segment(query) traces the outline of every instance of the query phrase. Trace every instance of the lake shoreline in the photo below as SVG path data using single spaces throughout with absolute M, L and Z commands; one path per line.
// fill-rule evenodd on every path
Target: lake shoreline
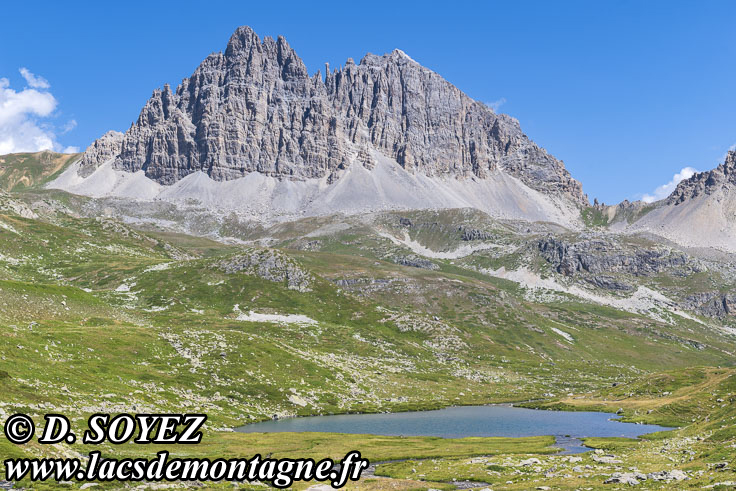
M 234 429 L 240 433 L 308 432 L 409 437 L 417 436 L 455 439 L 470 437 L 488 438 L 493 437 L 515 438 L 537 436 L 550 436 L 555 438 L 554 447 L 562 449 L 562 453 L 577 453 L 588 451 L 582 440 L 591 437 L 617 437 L 638 438 L 645 434 L 674 429 L 657 425 L 645 425 L 618 421 L 613 413 L 590 411 L 554 411 L 524 408 L 507 403 L 481 405 L 453 406 L 434 410 L 387 413 L 361 413 L 286 418 L 247 424 Z

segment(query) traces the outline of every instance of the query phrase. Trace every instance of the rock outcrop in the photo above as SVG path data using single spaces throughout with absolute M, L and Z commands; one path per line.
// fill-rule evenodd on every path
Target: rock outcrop
M 526 137 L 513 117 L 497 114 L 486 105 L 473 100 L 433 71 L 423 67 L 399 50 L 383 56 L 368 54 L 356 65 L 351 59 L 340 69 L 310 76 L 304 63 L 283 37 L 261 39 L 248 27 L 241 27 L 233 34 L 224 53 L 211 54 L 174 92 L 168 85 L 154 93 L 123 137 L 109 133 L 88 148 L 79 172 L 83 177 L 114 156 L 113 168 L 130 172 L 142 171 L 159 184 L 170 185 L 199 170 L 217 182 L 232 180 L 255 172 L 282 179 L 300 180 L 327 177 L 332 183 L 348 166 L 358 164 L 370 169 L 375 164 L 372 154 L 376 150 L 399 163 L 406 171 L 432 176 L 481 179 L 499 170 L 517 178 L 533 190 L 567 199 L 574 204 L 588 205 L 579 182 L 571 178 L 564 165 Z
M 736 294 L 713 292 L 705 292 L 693 294 L 685 298 L 685 307 L 695 311 L 707 317 L 724 319 L 729 316 L 736 316 Z
M 87 177 L 93 173 L 99 165 L 109 160 L 114 159 L 120 154 L 124 135 L 116 131 L 110 131 L 95 141 L 86 149 L 79 166 L 78 174 L 82 177 Z
M 219 268 L 227 274 L 241 273 L 255 276 L 268 281 L 279 283 L 285 283 L 289 289 L 304 292 L 311 291 L 312 276 L 295 262 L 283 254 L 273 249 L 252 249 L 223 260 L 218 263 Z
M 604 289 L 622 292 L 627 292 L 635 290 L 633 286 L 606 275 L 599 275 L 586 278 L 586 281 L 593 286 Z
M 722 164 L 710 171 L 698 173 L 680 182 L 673 192 L 665 199 L 653 204 L 648 211 L 624 228 L 627 232 L 655 234 L 686 247 L 711 248 L 730 253 L 736 253 L 736 151 L 730 151 Z
M 537 246 L 543 258 L 553 266 L 558 273 L 569 276 L 582 272 L 598 275 L 602 273 L 620 273 L 638 276 L 649 276 L 666 271 L 682 275 L 702 271 L 702 265 L 682 253 L 665 249 L 647 249 L 641 248 L 629 250 L 620 246 L 613 241 L 602 238 L 583 239 L 577 242 L 569 242 L 553 237 L 546 237 L 538 241 Z M 624 285 L 614 285 L 601 276 L 597 282 L 612 289 L 626 289 Z
M 38 215 L 24 202 L 13 198 L 10 194 L 0 189 L 0 212 L 23 217 L 23 218 L 34 219 L 38 218 Z M 8 230 L 8 225 L 4 226 L 0 225 L 0 229 Z
M 494 235 L 490 232 L 485 231 L 483 230 L 460 227 L 460 231 L 463 233 L 461 237 L 463 241 L 488 240 L 494 239 Z
M 675 205 L 679 205 L 697 197 L 703 195 L 709 196 L 720 190 L 728 191 L 732 189 L 736 189 L 736 151 L 729 151 L 723 164 L 710 171 L 698 173 L 680 182 L 676 188 L 665 201 L 666 204 Z
M 400 265 L 405 266 L 431 270 L 438 270 L 439 266 L 427 259 L 418 256 L 414 254 L 411 255 L 394 257 L 393 262 Z

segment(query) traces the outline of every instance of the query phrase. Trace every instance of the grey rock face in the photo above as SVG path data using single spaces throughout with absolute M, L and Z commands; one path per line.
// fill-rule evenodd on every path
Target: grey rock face
M 156 91 L 143 109 L 137 121 L 126 133 L 121 154 L 115 163 L 118 168 L 130 171 L 144 170 L 147 176 L 163 184 L 170 184 L 195 171 L 203 171 L 216 180 L 230 180 L 254 171 L 273 176 L 300 178 L 322 177 L 347 161 L 339 126 L 329 110 L 324 85 L 317 75 L 310 78 L 302 61 L 283 38 L 261 40 L 247 27 L 238 29 L 229 41 L 226 52 L 209 55 L 190 78 L 184 80 L 174 94 L 168 86 Z
M 219 266 L 227 275 L 241 272 L 246 274 L 255 275 L 265 280 L 280 283 L 286 282 L 289 289 L 305 292 L 311 291 L 311 284 L 313 279 L 309 273 L 305 271 L 290 259 L 271 249 L 251 250 L 219 262 Z
M 463 241 L 488 240 L 493 239 L 493 234 L 489 232 L 477 229 L 469 229 L 461 226 L 462 236 Z
M 435 270 L 439 269 L 439 266 L 435 264 L 431 261 L 427 259 L 422 258 L 416 255 L 409 255 L 407 256 L 402 256 L 393 258 L 394 262 L 400 265 L 418 268 L 422 269 Z
M 695 174 L 691 178 L 681 181 L 676 188 L 665 201 L 666 204 L 678 205 L 702 195 L 710 195 L 720 189 L 728 189 L 736 187 L 736 151 L 729 151 L 726 158 L 725 162 L 714 169 L 710 171 Z
M 436 73 L 423 67 L 399 50 L 382 56 L 367 54 L 358 65 L 349 60 L 343 69 L 327 73 L 325 84 L 335 110 L 346 123 L 345 132 L 354 143 L 369 143 L 396 160 L 406 169 L 431 175 L 475 176 L 482 178 L 500 166 L 533 188 L 547 192 L 568 194 L 581 203 L 585 202 L 580 184 L 571 178 L 562 164 L 533 143 L 522 133 L 517 120 L 505 115 L 497 115 L 485 105 L 471 99 Z
M 384 56 L 368 55 L 357 65 L 350 59 L 342 69 L 327 72 L 324 81 L 318 73 L 310 77 L 304 64 L 283 37 L 260 39 L 249 27 L 241 27 L 233 34 L 224 53 L 211 54 L 174 92 L 169 86 L 156 90 L 124 137 L 113 166 L 130 172 L 143 170 L 148 177 L 162 184 L 171 184 L 196 171 L 203 171 L 215 180 L 230 180 L 255 172 L 287 179 L 323 178 L 338 179 L 342 169 L 355 162 L 371 169 L 373 165 L 370 149 L 376 149 L 400 163 L 407 170 L 433 176 L 484 178 L 488 173 L 500 168 L 537 190 L 554 195 L 564 195 L 577 204 L 588 205 L 579 182 L 571 178 L 564 165 L 528 139 L 514 118 L 495 114 L 489 107 L 473 100 L 437 74 L 425 68 L 398 50 Z M 84 172 L 89 172 L 109 157 L 108 142 L 94 143 L 85 155 Z
M 634 290 L 634 287 L 626 283 L 617 280 L 609 276 L 603 275 L 597 275 L 586 279 L 586 281 L 596 287 L 605 289 L 609 290 L 625 292 Z
M 538 241 L 537 246 L 542 256 L 560 273 L 567 276 L 571 276 L 578 272 L 597 274 L 604 273 L 623 273 L 639 276 L 648 276 L 666 271 L 674 271 L 682 275 L 701 271 L 702 267 L 695 261 L 690 259 L 684 254 L 667 250 L 647 249 L 625 250 L 612 241 L 597 238 L 571 243 L 552 237 L 547 237 Z
M 99 165 L 119 155 L 121 151 L 123 139 L 123 134 L 116 131 L 110 131 L 92 143 L 85 151 L 80 163 L 79 171 L 79 175 L 83 177 L 87 177 L 93 173 Z
M 736 294 L 724 294 L 717 292 L 707 292 L 694 294 L 686 297 L 684 303 L 686 308 L 693 310 L 705 316 L 713 318 L 725 318 L 728 316 L 736 316 Z

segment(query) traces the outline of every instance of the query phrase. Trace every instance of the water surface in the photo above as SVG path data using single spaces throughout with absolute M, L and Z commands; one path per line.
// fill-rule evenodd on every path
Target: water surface
M 612 419 L 618 417 L 611 413 L 534 410 L 503 405 L 451 407 L 439 410 L 395 413 L 337 415 L 290 418 L 250 424 L 235 429 L 246 433 L 263 432 L 325 432 L 398 436 L 433 436 L 447 438 L 478 437 L 517 437 L 551 435 L 556 437 L 558 446 L 563 447 L 568 454 L 586 451 L 579 439 L 587 437 L 624 437 L 635 438 L 643 434 L 671 429 L 655 425 L 648 425 L 618 422 Z

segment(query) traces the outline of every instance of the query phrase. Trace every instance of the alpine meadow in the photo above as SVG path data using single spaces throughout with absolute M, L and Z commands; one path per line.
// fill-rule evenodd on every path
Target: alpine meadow
M 376 490 L 729 489 L 736 486 L 736 151 L 730 150 L 716 167 L 681 180 L 664 199 L 593 204 L 563 163 L 523 133 L 522 122 L 470 96 L 399 49 L 309 74 L 305 63 L 284 37 L 262 37 L 243 25 L 175 87 L 156 88 L 126 132 L 106 131 L 82 152 L 37 151 L 0 156 L 0 424 L 15 414 L 30 415 L 40 433 L 46 414 L 66 415 L 79 436 L 75 442 L 15 444 L 0 434 L 0 458 L 7 459 L 85 458 L 94 450 L 106 458 L 152 459 L 162 450 L 177 458 L 232 459 L 256 455 L 276 459 L 340 459 L 355 449 L 372 465 L 345 489 Z M 84 444 L 80 434 L 93 414 L 206 414 L 201 444 Z M 460 405 L 566 417 L 574 430 L 502 433 L 488 427 L 412 429 L 418 420 Z M 263 489 L 276 486 L 270 479 L 165 482 L 104 480 L 11 480 L 0 468 L 0 489 L 158 489 L 162 488 Z M 308 424 L 343 419 L 303 419 L 306 431 L 248 431 L 250 424 L 290 425 L 296 417 L 349 415 L 344 431 L 323 431 Z M 349 431 L 367 414 L 382 419 L 405 412 L 399 430 Z M 621 436 L 599 434 L 585 426 L 588 416 L 601 418 Z M 296 480 L 291 489 L 323 491 L 330 485 Z M 652 433 L 635 425 L 658 425 Z

